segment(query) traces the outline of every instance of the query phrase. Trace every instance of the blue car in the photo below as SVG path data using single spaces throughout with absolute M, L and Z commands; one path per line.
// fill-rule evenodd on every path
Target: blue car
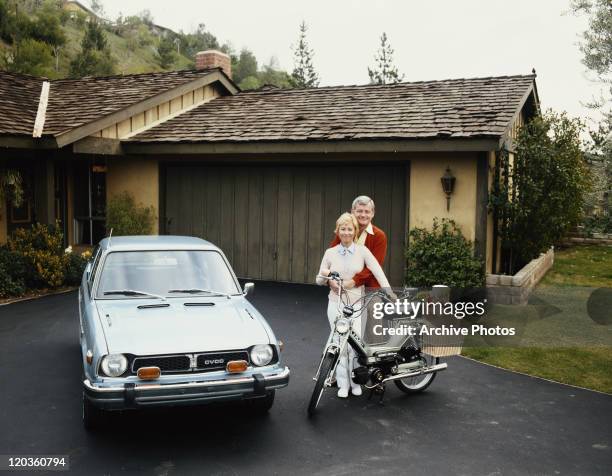
M 242 290 L 224 253 L 211 243 L 198 238 L 174 236 L 105 237 L 96 248 L 85 270 L 79 292 L 80 341 L 83 366 L 83 421 L 86 428 L 94 428 L 100 424 L 106 411 L 189 404 L 203 404 L 214 401 L 245 400 L 254 413 L 266 412 L 272 407 L 276 390 L 288 385 L 290 372 L 281 359 L 282 345 L 264 318 L 246 298 L 255 285 L 248 282 Z

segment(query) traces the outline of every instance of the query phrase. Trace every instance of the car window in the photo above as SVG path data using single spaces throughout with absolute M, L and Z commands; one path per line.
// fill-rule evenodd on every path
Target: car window
M 218 251 L 182 250 L 171 250 L 169 251 L 122 251 L 112 252 L 107 255 L 101 271 L 96 298 L 109 298 L 104 293 L 109 291 L 132 290 L 170 297 L 185 297 L 189 293 L 170 293 L 171 290 L 183 290 L 206 289 L 228 294 L 236 294 L 240 292 L 228 266 Z M 132 296 L 114 295 L 112 299 L 138 298 L 143 296 Z

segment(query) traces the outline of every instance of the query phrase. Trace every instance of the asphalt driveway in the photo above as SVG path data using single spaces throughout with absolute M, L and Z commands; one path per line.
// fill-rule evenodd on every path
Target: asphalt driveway
M 325 290 L 314 286 L 258 283 L 252 301 L 264 314 L 279 337 L 285 342 L 284 358 L 293 371 L 289 387 L 278 392 L 275 406 L 267 417 L 249 418 L 232 406 L 132 412 L 112 417 L 108 430 L 93 434 L 86 433 L 81 423 L 77 302 L 76 292 L 0 307 L 0 454 L 70 454 L 71 474 L 310 474 L 463 474 L 467 475 L 516 474 L 609 474 L 612 463 L 612 397 L 510 373 L 460 358 L 449 359 L 449 369 L 439 375 L 427 393 L 407 397 L 391 384 L 383 406 L 364 397 L 339 400 L 330 393 L 324 395 L 317 419 L 308 421 L 305 410 L 312 387 L 312 378 L 327 331 Z

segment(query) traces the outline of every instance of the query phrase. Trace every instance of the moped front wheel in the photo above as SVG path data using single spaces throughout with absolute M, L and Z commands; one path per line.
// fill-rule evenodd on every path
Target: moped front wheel
M 424 391 L 432 383 L 436 376 L 436 372 L 402 379 L 393 380 L 394 382 L 400 390 L 406 393 L 416 393 Z M 427 355 L 422 355 L 428 367 L 439 363 L 439 358 Z
M 338 356 L 332 353 L 327 353 L 323 359 L 317 379 L 310 400 L 308 407 L 308 416 L 312 418 L 320 401 L 324 388 L 324 384 L 334 366 Z

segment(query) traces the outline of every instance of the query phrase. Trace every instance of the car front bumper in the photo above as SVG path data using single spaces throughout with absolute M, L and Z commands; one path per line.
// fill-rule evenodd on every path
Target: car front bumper
M 207 380 L 177 383 L 133 382 L 110 386 L 101 386 L 91 382 L 87 379 L 83 381 L 83 387 L 86 398 L 96 407 L 108 410 L 117 410 L 142 407 L 198 404 L 216 401 L 251 399 L 265 396 L 269 391 L 288 386 L 290 371 L 288 367 L 278 368 L 275 372 L 257 373 L 246 376 L 238 376 L 215 380 Z

